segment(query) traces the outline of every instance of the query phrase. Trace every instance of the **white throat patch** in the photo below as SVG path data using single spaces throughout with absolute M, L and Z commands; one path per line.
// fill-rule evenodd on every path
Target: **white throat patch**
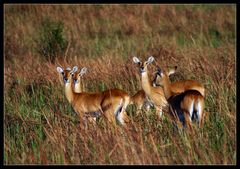
M 66 82 L 65 85 L 67 88 L 70 84 L 70 82 Z

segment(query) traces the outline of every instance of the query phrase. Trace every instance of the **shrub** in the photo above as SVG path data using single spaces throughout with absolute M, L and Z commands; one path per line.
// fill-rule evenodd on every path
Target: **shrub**
M 64 24 L 60 21 L 54 21 L 47 17 L 43 20 L 42 25 L 40 31 L 40 36 L 38 39 L 37 45 L 38 47 L 37 51 L 39 52 L 41 56 L 43 56 L 47 59 L 52 62 L 54 62 L 56 57 L 63 57 L 65 51 L 67 47 L 67 41 L 64 37 L 63 34 L 64 28 Z

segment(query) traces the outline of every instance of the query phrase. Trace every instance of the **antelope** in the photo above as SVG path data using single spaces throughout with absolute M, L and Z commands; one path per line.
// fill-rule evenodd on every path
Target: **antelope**
M 171 83 L 170 90 L 174 93 L 181 93 L 187 90 L 195 90 L 199 91 L 202 95 L 203 96 L 205 96 L 205 89 L 203 85 L 197 81 L 195 80 L 182 80 L 180 81 L 176 81 L 178 82 Z M 153 86 L 157 86 L 159 84 L 157 83 L 159 80 L 158 80 L 159 78 L 157 77 L 160 77 L 161 70 L 162 69 L 158 68 L 155 74 L 155 77 L 153 81 Z M 160 81 L 160 84 L 163 82 L 161 81 Z M 177 69 L 177 66 L 174 68 Z M 174 73 L 176 72 L 171 72 Z M 161 80 L 163 79 L 159 79 Z M 169 75 L 170 77 L 170 74 Z
M 133 58 L 133 62 L 137 64 L 140 70 L 141 76 L 141 81 L 142 87 L 146 95 L 152 102 L 156 108 L 158 114 L 157 114 L 160 119 L 162 118 L 162 111 L 163 107 L 167 106 L 167 101 L 164 96 L 163 88 L 161 87 L 154 87 L 152 86 L 148 77 L 148 71 L 147 66 L 154 61 L 154 57 L 152 56 L 149 57 L 147 61 L 143 62 L 141 62 L 138 58 L 134 56 Z
M 90 122 L 94 122 L 93 117 L 96 117 L 101 115 L 105 116 L 108 121 L 114 124 L 116 124 L 116 120 L 122 124 L 123 125 L 125 125 L 125 121 L 128 120 L 127 114 L 123 111 L 126 106 L 129 102 L 130 98 L 127 93 L 121 90 L 117 89 L 112 89 L 101 92 L 95 93 L 89 93 L 85 92 L 77 93 L 74 92 L 72 86 L 72 78 L 74 73 L 78 70 L 78 66 L 74 66 L 72 70 L 68 68 L 66 69 L 60 68 L 62 67 L 57 67 L 57 71 L 62 75 L 65 87 L 65 94 L 68 101 L 71 105 L 73 107 L 74 111 L 78 113 L 81 118 L 85 120 L 86 119 L 90 121 Z M 84 71 L 82 69 L 80 72 Z
M 74 89 L 75 93 L 80 93 L 84 90 L 81 88 L 81 84 L 82 80 L 81 80 L 84 74 L 86 73 L 87 69 L 88 68 L 83 67 L 85 68 L 82 68 L 80 72 L 76 73 L 75 72 L 73 76 L 74 82 Z M 127 106 L 128 106 L 131 99 L 129 95 L 124 91 L 123 91 L 119 89 L 115 89 L 113 90 L 117 90 L 121 97 L 122 97 L 123 101 L 123 106 L 122 111 L 125 115 L 126 119 L 127 117 L 126 113 L 125 111 Z M 95 119 L 96 121 L 96 118 Z
M 183 91 L 182 93 L 177 93 L 177 95 L 174 91 L 171 83 L 169 77 L 171 74 L 175 73 L 177 67 L 174 68 L 176 69 L 172 69 L 168 72 L 162 72 L 160 68 L 158 71 L 159 74 L 162 79 L 164 94 L 169 104 L 169 111 L 171 116 L 174 120 L 178 119 L 182 122 L 183 126 L 184 127 L 189 126 L 190 129 L 192 129 L 192 122 L 196 117 L 196 120 L 200 127 L 202 127 L 203 123 L 203 117 L 204 101 L 204 97 L 201 93 L 201 92 L 195 89 L 191 89 Z
M 83 88 L 82 79 L 83 75 L 86 73 L 87 69 L 88 68 L 84 67 L 79 71 L 78 71 L 73 74 L 72 73 L 73 81 L 73 85 L 74 91 L 75 93 L 79 93 L 83 92 Z M 93 120 L 96 121 L 97 117 L 93 117 Z M 94 112 L 98 114 L 101 112 Z

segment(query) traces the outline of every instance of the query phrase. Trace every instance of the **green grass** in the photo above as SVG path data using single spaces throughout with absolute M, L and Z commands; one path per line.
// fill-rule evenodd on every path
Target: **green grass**
M 4 83 L 4 164 L 147 164 L 236 164 L 236 59 L 235 55 L 236 45 L 235 23 L 236 17 L 236 5 L 81 5 L 77 6 L 67 5 L 53 5 L 49 6 L 39 5 L 6 5 L 4 25 L 5 30 L 4 37 L 5 48 Z M 157 65 L 164 68 L 178 66 L 178 73 L 173 77 L 173 81 L 185 79 L 194 79 L 203 83 L 206 89 L 205 108 L 209 115 L 202 129 L 194 128 L 193 134 L 183 131 L 175 132 L 169 119 L 165 119 L 160 123 L 156 118 L 154 109 L 148 113 L 143 110 L 137 115 L 135 105 L 128 106 L 127 111 L 132 120 L 127 130 L 119 126 L 108 126 L 103 119 L 99 117 L 97 128 L 91 127 L 84 131 L 80 126 L 79 119 L 74 113 L 65 96 L 63 85 L 56 70 L 57 66 L 70 66 L 87 67 L 87 73 L 84 77 L 83 83 L 87 92 L 103 91 L 109 88 L 117 88 L 125 90 L 131 95 L 135 94 L 141 87 L 138 67 L 131 61 L 134 55 L 144 59 L 151 55 L 155 56 L 156 62 L 148 66 L 151 79 Z M 61 34 L 70 45 L 64 52 L 67 57 L 56 56 L 57 60 L 50 62 L 38 52 L 39 28 L 46 16 L 53 22 L 62 21 L 64 30 Z

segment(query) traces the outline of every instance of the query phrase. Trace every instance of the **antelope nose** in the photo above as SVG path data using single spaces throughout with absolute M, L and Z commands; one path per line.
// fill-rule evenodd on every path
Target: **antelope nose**
M 65 76 L 64 79 L 65 82 L 68 80 Z
M 144 69 L 144 67 L 141 67 L 140 70 L 141 73 L 145 72 Z

